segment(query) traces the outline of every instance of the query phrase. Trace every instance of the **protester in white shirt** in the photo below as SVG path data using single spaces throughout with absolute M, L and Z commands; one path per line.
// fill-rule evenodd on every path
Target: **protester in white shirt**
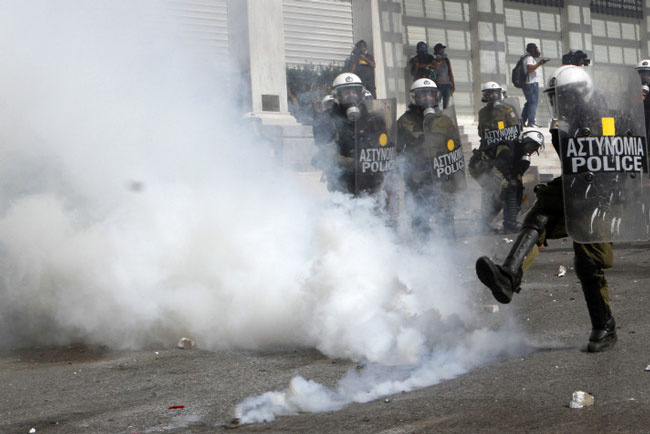
M 543 58 L 537 61 L 541 54 L 535 43 L 529 43 L 526 47 L 526 53 L 523 62 L 524 66 L 528 72 L 526 82 L 523 89 L 526 101 L 522 111 L 522 125 L 530 127 L 539 127 L 536 123 L 536 113 L 539 96 L 539 84 L 542 78 L 540 73 L 537 69 L 549 60 Z

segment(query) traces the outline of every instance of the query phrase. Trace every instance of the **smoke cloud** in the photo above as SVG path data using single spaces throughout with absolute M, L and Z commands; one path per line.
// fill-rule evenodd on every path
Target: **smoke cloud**
M 266 147 L 239 127 L 241 115 L 229 94 L 236 72 L 201 57 L 182 42 L 173 21 L 154 1 L 34 1 L 26 2 L 0 1 L 0 42 L 3 54 L 0 70 L 0 230 L 0 347 L 81 342 L 125 349 L 174 344 L 180 336 L 191 336 L 202 349 L 259 348 L 281 345 L 314 347 L 328 356 L 368 363 L 361 372 L 352 371 L 332 390 L 298 376 L 287 390 L 247 399 L 236 410 L 242 421 L 252 422 L 301 411 L 325 411 L 399 391 L 426 386 L 463 373 L 502 355 L 521 351 L 524 339 L 514 332 L 489 330 L 477 323 L 473 290 L 459 279 L 467 246 L 456 247 L 440 239 L 415 248 L 386 226 L 370 198 L 355 200 L 335 193 L 325 201 L 304 188 L 293 174 L 282 169 Z

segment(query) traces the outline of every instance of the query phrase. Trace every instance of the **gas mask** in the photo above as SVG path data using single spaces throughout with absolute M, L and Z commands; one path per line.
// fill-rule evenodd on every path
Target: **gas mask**
M 487 90 L 483 91 L 483 93 L 482 102 L 486 102 L 486 103 L 494 105 L 496 103 L 502 100 L 502 93 L 501 89 L 489 89 L 491 90 Z
M 359 119 L 361 115 L 359 105 L 363 98 L 363 86 L 359 85 L 340 86 L 336 91 L 338 96 L 339 104 L 345 108 L 346 108 L 346 115 L 349 121 L 355 121 Z
M 415 104 L 419 106 L 423 111 L 425 117 L 435 114 L 437 111 L 436 109 L 438 105 L 438 93 L 437 89 L 433 88 L 423 88 L 421 89 L 416 89 L 414 92 L 414 96 Z

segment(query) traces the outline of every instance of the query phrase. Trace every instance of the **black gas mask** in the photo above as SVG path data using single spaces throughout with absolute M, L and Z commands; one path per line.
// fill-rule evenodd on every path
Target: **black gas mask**
M 431 88 L 428 88 L 415 89 L 413 97 L 415 104 L 421 108 L 425 116 L 435 114 L 436 110 L 438 106 L 438 89 L 429 87 Z
M 502 93 L 501 89 L 490 89 L 488 90 L 484 90 L 483 93 L 482 102 L 485 102 L 489 104 L 494 104 L 497 102 L 502 100 Z
M 646 85 L 650 85 L 650 70 L 638 70 L 638 73 L 641 80 L 642 84 Z
M 340 87 L 336 89 L 339 104 L 346 109 L 346 115 L 349 121 L 356 121 L 361 115 L 359 105 L 363 99 L 363 86 L 356 84 L 354 85 L 348 85 Z

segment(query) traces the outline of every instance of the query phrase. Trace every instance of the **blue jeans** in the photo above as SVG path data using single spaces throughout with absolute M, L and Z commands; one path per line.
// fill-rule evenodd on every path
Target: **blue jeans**
M 450 83 L 448 84 L 441 84 L 437 85 L 442 99 L 442 103 L 443 109 L 447 108 L 449 104 L 449 102 L 451 95 L 451 89 L 452 85 Z
M 537 110 L 538 100 L 539 85 L 536 81 L 535 83 L 528 83 L 524 85 L 523 90 L 526 100 L 525 104 L 522 111 L 522 122 L 524 126 L 529 125 L 535 124 L 536 110 Z

